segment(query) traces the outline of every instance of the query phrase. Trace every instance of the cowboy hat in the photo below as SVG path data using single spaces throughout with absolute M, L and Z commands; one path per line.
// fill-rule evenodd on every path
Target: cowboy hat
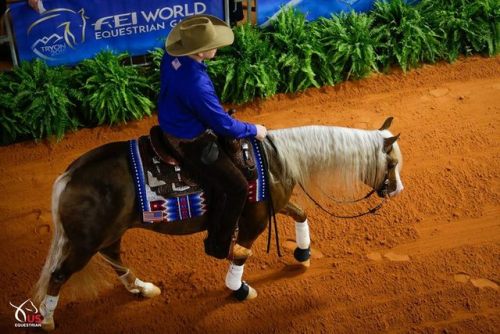
M 168 36 L 165 44 L 165 48 L 168 53 L 173 56 L 181 56 L 194 54 L 214 49 L 232 44 L 234 40 L 234 35 L 232 31 L 225 22 L 211 15 L 195 15 L 187 18 L 177 24 L 171 31 Z

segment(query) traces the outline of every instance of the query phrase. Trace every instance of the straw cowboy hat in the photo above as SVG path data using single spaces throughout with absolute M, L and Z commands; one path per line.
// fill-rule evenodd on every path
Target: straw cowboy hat
M 173 56 L 181 56 L 194 54 L 233 44 L 234 39 L 234 35 L 232 31 L 225 22 L 211 15 L 195 15 L 187 18 L 177 24 L 171 31 L 168 36 L 165 44 L 165 48 L 168 53 Z

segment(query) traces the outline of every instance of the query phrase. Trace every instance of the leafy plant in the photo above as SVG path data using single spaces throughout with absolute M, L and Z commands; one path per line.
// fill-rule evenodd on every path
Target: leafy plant
M 329 67 L 327 61 L 317 37 L 314 31 L 314 27 L 307 23 L 304 15 L 292 8 L 283 11 L 272 21 L 270 30 L 267 33 L 270 38 L 272 46 L 278 56 L 278 70 L 281 76 L 278 88 L 280 92 L 296 92 L 312 86 L 318 87 L 323 84 L 333 84 L 335 81 Z
M 14 94 L 10 87 L 10 83 L 12 82 L 12 76 L 7 73 L 0 73 L 0 144 L 8 144 L 13 142 L 21 135 L 26 134 L 21 127 L 21 118 L 14 111 Z
M 415 7 L 408 4 L 403 0 L 391 0 L 387 2 L 378 0 L 371 14 L 374 19 L 375 29 L 374 33 L 378 44 L 376 51 L 381 65 L 386 68 L 395 63 L 399 64 L 404 71 L 416 66 L 421 62 L 433 62 L 437 60 L 442 53 L 442 49 L 441 45 L 438 41 L 436 33 L 423 18 Z
M 150 64 L 145 71 L 140 74 L 145 76 L 149 83 L 150 88 L 149 91 L 151 94 L 149 95 L 153 101 L 157 101 L 160 88 L 160 69 L 161 61 L 166 51 L 162 48 L 156 48 L 149 52 L 149 56 Z
M 250 101 L 256 97 L 265 98 L 272 96 L 276 93 L 279 80 L 279 74 L 277 67 L 276 56 L 270 45 L 268 38 L 262 34 L 260 30 L 249 24 L 239 26 L 235 30 L 235 41 L 231 48 L 221 49 L 218 57 L 208 63 L 208 69 L 214 82 L 216 89 L 220 92 L 221 100 L 224 102 L 230 101 L 236 103 L 242 103 Z
M 422 15 L 433 29 L 438 32 L 439 39 L 445 47 L 445 57 L 450 61 L 455 61 L 460 54 L 469 55 L 475 53 L 480 53 L 487 54 L 491 56 L 499 53 L 500 23 L 500 2 L 496 0 L 444 0 L 440 1 L 424 0 L 419 7 Z
M 55 135 L 59 141 L 67 130 L 76 129 L 79 123 L 75 116 L 75 104 L 82 95 L 68 83 L 71 77 L 70 71 L 63 67 L 50 68 L 43 62 L 38 60 L 33 62 L 24 62 L 13 70 L 8 86 L 8 92 L 5 99 L 2 103 L 3 117 L 7 122 L 1 126 L 7 131 L 3 135 L 7 139 L 15 139 L 18 134 L 31 134 L 36 140 L 49 136 Z
M 98 54 L 95 58 L 86 60 L 77 66 L 78 76 L 78 80 L 82 88 L 83 96 L 82 104 L 84 116 L 87 122 L 98 125 L 107 124 L 111 125 L 133 119 L 138 119 L 151 114 L 151 110 L 155 104 L 143 93 L 151 90 L 150 84 L 146 78 L 139 75 L 137 68 L 130 66 L 124 66 L 120 63 L 128 56 L 125 53 L 117 56 L 109 51 L 105 51 Z
M 351 78 L 358 79 L 365 77 L 372 71 L 377 71 L 375 50 L 376 44 L 373 29 L 373 19 L 366 14 L 352 13 L 342 13 L 328 19 L 322 18 L 318 20 L 317 28 L 320 41 L 323 47 L 328 62 L 332 68 L 332 73 L 338 74 L 339 78 L 347 79 Z

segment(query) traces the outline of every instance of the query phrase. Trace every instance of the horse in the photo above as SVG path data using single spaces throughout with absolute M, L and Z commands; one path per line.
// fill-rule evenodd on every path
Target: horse
M 145 224 L 142 220 L 128 155 L 128 141 L 109 143 L 87 152 L 70 164 L 64 173 L 54 181 L 52 196 L 53 238 L 47 258 L 36 286 L 34 299 L 40 306 L 40 311 L 43 317 L 42 328 L 48 331 L 55 329 L 54 316 L 61 287 L 75 272 L 82 270 L 94 255 L 99 254 L 112 266 L 121 282 L 129 292 L 150 298 L 161 294 L 160 289 L 151 282 L 141 281 L 120 259 L 121 240 L 125 231 L 132 228 L 143 228 L 166 234 L 178 235 L 202 232 L 206 229 L 206 215 L 179 222 L 156 224 Z M 270 200 L 247 203 L 239 221 L 239 231 L 236 242 L 249 249 L 257 238 L 266 228 L 271 203 L 274 211 L 294 218 L 297 247 L 294 253 L 296 260 L 305 267 L 310 266 L 310 241 L 308 220 L 305 211 L 289 199 L 296 184 L 303 185 L 317 173 L 336 171 L 347 185 L 356 182 L 367 185 L 381 197 L 393 197 L 403 190 L 400 174 L 402 166 L 402 155 L 397 140 L 388 129 L 392 121 L 392 116 L 377 130 L 366 130 L 317 125 L 271 130 L 262 145 L 268 163 Z M 224 283 L 239 301 L 255 298 L 258 294 L 250 285 L 242 280 L 244 265 L 247 258 L 231 260 Z

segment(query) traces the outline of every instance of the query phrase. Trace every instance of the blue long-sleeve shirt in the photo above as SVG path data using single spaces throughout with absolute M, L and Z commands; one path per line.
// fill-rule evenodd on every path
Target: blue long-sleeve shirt
M 229 116 L 223 108 L 217 96 L 212 82 L 206 70 L 206 65 L 186 56 L 180 57 L 173 57 L 165 53 L 160 68 L 161 84 L 158 109 L 158 117 L 160 126 L 164 132 L 182 139 L 193 139 L 208 129 L 212 130 L 218 135 L 236 138 L 251 137 L 256 135 L 256 129 L 255 125 L 239 121 Z

